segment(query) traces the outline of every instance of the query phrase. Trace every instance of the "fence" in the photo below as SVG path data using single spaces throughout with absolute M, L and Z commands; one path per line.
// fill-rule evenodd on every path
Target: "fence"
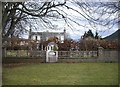
M 112 62 L 110 61 L 114 62 L 117 62 L 118 60 L 118 51 L 114 50 L 100 50 L 96 51 L 58 51 L 58 62 Z M 27 59 L 28 62 L 29 59 L 33 59 L 29 61 L 44 62 L 45 62 L 46 56 L 46 51 L 30 50 L 4 50 L 3 53 L 3 62 L 9 61 L 13 61 L 15 59 L 20 59 L 16 61 L 18 61 L 21 62 L 19 61 L 23 62 L 23 60 Z
M 29 57 L 30 54 L 29 51 L 25 50 L 6 50 L 5 53 L 5 55 L 3 56 L 8 57 Z
M 46 56 L 46 51 L 31 50 L 5 50 L 4 55 L 6 57 L 41 57 L 45 58 Z M 98 55 L 98 51 L 58 51 L 58 57 L 61 58 L 83 58 L 86 57 L 84 58 L 91 57 L 97 57 Z
M 98 51 L 59 51 L 58 53 L 58 57 L 61 58 L 84 58 L 97 57 L 98 55 Z
M 33 50 L 34 51 L 30 50 L 3 50 L 2 53 L 3 51 L 2 56 L 3 56 L 2 61 L 4 63 L 40 63 L 41 61 L 41 63 L 45 62 L 46 52 L 45 51 L 41 51 Z
M 31 57 L 35 57 L 46 58 L 46 51 L 33 50 L 30 50 L 29 53 L 30 58 Z
M 45 58 L 46 54 L 46 52 L 45 51 L 31 50 L 3 50 L 6 52 L 3 52 L 3 56 L 6 57 L 18 57 L 22 58 L 23 57 L 30 58 L 37 57 L 41 57 Z
M 109 61 L 110 62 L 111 61 L 118 62 L 118 57 L 119 51 L 117 50 L 103 50 L 102 53 L 99 53 L 98 61 L 107 61 L 105 62 Z

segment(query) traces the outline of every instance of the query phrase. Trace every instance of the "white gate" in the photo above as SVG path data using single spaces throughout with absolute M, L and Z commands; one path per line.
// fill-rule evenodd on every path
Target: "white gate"
M 46 62 L 57 62 L 58 60 L 58 51 L 54 51 L 50 50 L 52 51 L 46 51 Z

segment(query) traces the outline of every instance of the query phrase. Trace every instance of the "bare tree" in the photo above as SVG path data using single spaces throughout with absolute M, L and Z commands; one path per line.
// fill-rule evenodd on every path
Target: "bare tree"
M 83 14 L 82 14 L 78 11 L 76 12 L 79 12 L 82 16 L 88 20 L 89 24 L 93 27 L 96 25 L 99 25 L 107 27 L 109 29 L 110 29 L 115 25 L 116 25 L 120 22 L 119 18 L 120 19 L 119 13 L 120 9 L 120 2 L 82 2 L 82 3 L 78 1 L 73 2 L 82 10 Z
M 56 10 L 51 9 L 54 8 L 55 8 L 59 6 L 63 6 L 66 2 L 66 1 L 59 3 L 61 2 L 55 2 L 54 0 L 50 2 L 39 2 L 41 3 L 33 2 L 3 2 L 2 5 L 3 9 L 2 10 L 3 15 L 2 13 L 2 22 L 3 28 L 2 32 L 3 38 L 9 37 L 14 35 L 15 32 L 17 32 L 16 30 L 18 29 L 18 33 L 19 32 L 25 30 L 25 24 L 28 23 L 28 24 L 30 23 L 30 19 L 32 19 L 41 18 L 39 19 L 43 21 L 42 22 L 46 23 L 50 22 L 46 20 L 45 17 L 56 17 L 52 14 L 51 13 L 51 12 L 55 12 L 60 15 L 62 15 Z
M 79 17 L 76 17 L 71 14 L 70 14 L 67 12 L 72 10 L 72 11 L 77 13 L 81 16 L 86 20 L 88 21 L 90 25 L 94 28 L 95 25 L 98 25 L 107 26 L 109 29 L 120 22 L 119 20 L 119 16 L 117 16 L 120 9 L 119 4 L 120 2 L 80 2 L 76 0 L 74 1 L 68 0 L 60 1 L 55 0 L 51 0 L 50 2 L 29 2 L 30 1 L 22 2 L 3 2 L 2 5 L 3 9 L 2 10 L 3 15 L 2 16 L 2 22 L 3 28 L 2 32 L 3 38 L 7 38 L 12 36 L 20 34 L 22 32 L 29 31 L 26 29 L 26 25 L 32 25 L 32 27 L 36 27 L 33 25 L 32 24 L 33 22 L 37 24 L 38 23 L 37 21 L 39 21 L 40 24 L 41 22 L 41 26 L 51 27 L 51 28 L 53 27 L 52 20 L 55 20 L 56 18 L 56 21 L 60 19 L 64 20 L 67 25 L 72 29 L 74 29 L 74 26 L 71 24 L 74 23 L 85 28 L 86 26 L 81 24 L 79 21 L 81 21 Z M 75 6 L 79 8 L 80 9 L 76 9 L 72 7 Z M 65 10 L 66 8 L 67 10 L 67 11 Z

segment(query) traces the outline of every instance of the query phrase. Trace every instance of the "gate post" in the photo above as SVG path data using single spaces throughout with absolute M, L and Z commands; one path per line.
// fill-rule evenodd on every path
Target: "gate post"
M 103 58 L 103 47 L 98 47 L 98 56 L 102 58 Z
M 58 51 L 56 51 L 56 63 L 58 60 Z
M 46 51 L 46 62 L 50 62 L 48 60 L 48 53 L 50 52 Z

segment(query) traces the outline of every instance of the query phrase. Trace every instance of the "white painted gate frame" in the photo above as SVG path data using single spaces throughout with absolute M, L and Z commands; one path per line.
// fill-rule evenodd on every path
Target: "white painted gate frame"
M 52 50 L 48 50 L 47 52 L 46 50 L 46 62 L 50 62 L 49 59 L 49 52 Z M 56 61 L 55 62 L 59 61 L 58 60 L 58 51 L 52 51 L 56 53 L 55 55 L 55 59 Z

